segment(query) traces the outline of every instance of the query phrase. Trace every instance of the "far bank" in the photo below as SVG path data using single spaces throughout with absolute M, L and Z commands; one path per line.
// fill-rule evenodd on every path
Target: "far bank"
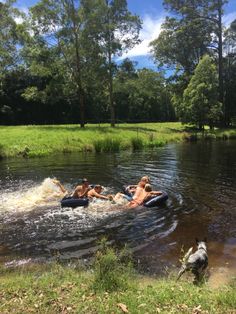
M 118 124 L 115 128 L 111 128 L 108 124 L 89 124 L 82 130 L 79 125 L 38 125 L 16 126 L 0 126 L 0 158 L 17 157 L 35 157 L 46 156 L 57 153 L 88 152 L 117 152 L 123 150 L 135 150 L 148 149 L 162 146 L 170 142 L 192 141 L 203 140 L 227 140 L 236 138 L 236 129 L 223 129 L 207 130 L 201 132 L 189 126 L 182 125 L 180 122 L 167 122 L 163 123 Z

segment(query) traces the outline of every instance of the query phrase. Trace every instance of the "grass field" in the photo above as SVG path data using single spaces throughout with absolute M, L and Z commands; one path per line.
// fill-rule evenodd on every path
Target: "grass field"
M 32 126 L 0 126 L 0 157 L 16 157 L 20 156 L 27 157 L 44 156 L 56 153 L 87 152 L 89 151 L 98 152 L 118 151 L 127 149 L 134 150 L 157 147 L 165 144 L 169 142 L 179 142 L 185 140 L 189 141 L 196 140 L 202 137 L 207 140 L 236 138 L 236 130 L 221 130 L 211 131 L 207 130 L 204 134 L 198 133 L 192 129 L 184 127 L 181 123 L 176 122 L 174 123 L 154 123 L 132 124 L 119 124 L 115 128 L 111 128 L 108 124 L 94 125 L 86 125 L 85 129 L 81 129 L 78 125 L 54 125 Z
M 142 313 L 184 313 L 201 314 L 205 313 L 220 314 L 226 313 L 231 314 L 236 313 L 236 282 L 218 289 L 212 289 L 206 284 L 199 286 L 195 286 L 190 282 L 183 279 L 177 283 L 174 279 L 169 278 L 157 279 L 135 275 L 127 275 L 126 284 L 122 289 L 117 288 L 112 290 L 96 289 L 94 287 L 95 274 L 91 271 L 81 270 L 57 264 L 37 266 L 33 265 L 21 268 L 17 270 L 5 270 L 1 269 L 0 278 L 0 313 L 4 314 L 11 313 L 32 313 L 53 314 L 61 313 L 65 314 L 70 313 L 88 314 L 119 313 L 141 314 Z

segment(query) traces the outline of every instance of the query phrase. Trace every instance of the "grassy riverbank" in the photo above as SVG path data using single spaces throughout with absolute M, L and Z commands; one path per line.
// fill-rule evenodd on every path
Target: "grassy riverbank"
M 206 284 L 199 286 L 195 286 L 190 282 L 188 282 L 183 279 L 177 283 L 172 278 L 153 279 L 132 274 L 126 275 L 126 285 L 121 288 L 107 290 L 95 285 L 96 279 L 96 272 L 82 270 L 56 264 L 51 265 L 33 265 L 11 270 L 5 270 L 1 269 L 0 280 L 0 313 L 40 313 L 44 314 L 48 313 L 52 314 L 57 313 L 87 313 L 91 314 L 114 313 L 196 313 L 221 313 L 236 313 L 236 282 L 218 289 L 212 289 Z
M 207 130 L 204 134 L 185 127 L 177 122 L 175 123 L 154 123 L 132 124 L 121 124 L 116 126 L 116 128 L 111 128 L 108 124 L 94 125 L 86 125 L 85 129 L 81 129 L 78 125 L 54 125 L 32 126 L 0 126 L 0 157 L 16 157 L 20 156 L 27 157 L 44 156 L 56 153 L 87 152 L 87 151 L 102 152 L 118 151 L 127 149 L 134 150 L 161 146 L 169 142 L 192 141 L 196 140 L 202 137 L 207 140 L 236 138 L 236 129 L 232 130 L 219 130 L 211 131 Z

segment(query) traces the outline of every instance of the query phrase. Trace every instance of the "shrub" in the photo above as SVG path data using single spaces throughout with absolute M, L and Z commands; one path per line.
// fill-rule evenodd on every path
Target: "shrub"
M 107 137 L 107 138 L 102 139 L 93 141 L 93 145 L 95 150 L 95 152 L 99 153 L 102 152 L 116 152 L 120 151 L 121 141 L 120 139 L 116 139 Z
M 127 252 L 126 248 L 118 255 L 113 248 L 109 248 L 104 240 L 102 240 L 102 249 L 96 253 L 95 265 L 94 270 L 95 268 L 94 281 L 93 286 L 95 290 L 110 291 L 122 290 L 126 290 L 129 286 L 128 282 L 133 269 L 133 267 L 130 256 Z
M 2 144 L 0 144 L 0 159 L 4 157 L 4 148 Z
M 143 148 L 144 144 L 143 140 L 142 138 L 134 137 L 132 138 L 131 139 L 131 144 L 132 148 L 134 151 L 137 150 L 141 150 Z

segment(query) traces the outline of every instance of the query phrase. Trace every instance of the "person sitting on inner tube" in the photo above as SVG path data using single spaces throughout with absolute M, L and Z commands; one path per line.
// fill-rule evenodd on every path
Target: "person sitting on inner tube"
M 75 189 L 72 195 L 73 198 L 83 198 L 88 196 L 88 193 L 91 188 L 89 185 L 89 183 L 87 179 L 85 178 L 83 178 L 81 182 L 81 185 L 78 185 Z
M 137 185 L 129 185 L 127 188 L 127 192 L 128 192 L 132 195 L 134 195 L 136 191 L 137 188 L 140 187 L 144 188 L 145 184 L 149 184 L 148 183 L 150 184 L 150 178 L 147 176 L 143 176 Z
M 113 197 L 110 195 L 106 196 L 101 194 L 102 190 L 102 186 L 100 185 L 95 185 L 94 188 L 89 191 L 87 195 L 88 195 L 89 198 L 93 198 L 93 197 L 106 200 L 113 200 Z
M 129 208 L 134 208 L 143 204 L 151 198 L 152 196 L 156 195 L 160 195 L 163 193 L 159 191 L 152 191 L 152 186 L 150 184 L 146 184 L 144 189 L 143 190 L 139 195 L 138 197 L 129 202 L 130 203 L 126 206 Z
M 121 193 L 117 193 L 115 196 L 114 200 L 119 200 L 117 199 L 123 198 L 127 199 L 129 201 L 135 200 L 140 197 L 140 196 L 143 192 L 144 188 L 147 183 L 150 183 L 150 180 L 148 176 L 143 176 L 137 186 L 131 186 L 127 187 L 130 188 L 129 191 L 130 193 L 134 193 L 133 196 L 131 196 Z

